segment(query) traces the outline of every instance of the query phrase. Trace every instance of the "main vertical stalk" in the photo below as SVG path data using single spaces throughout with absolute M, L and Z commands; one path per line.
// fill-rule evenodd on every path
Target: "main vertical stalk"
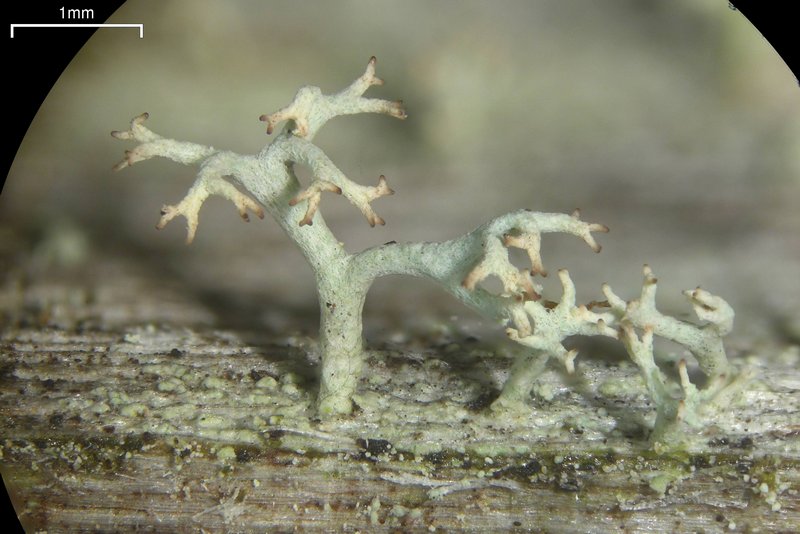
M 356 390 L 364 359 L 362 328 L 362 313 L 368 286 L 348 276 L 349 269 L 337 264 L 317 273 L 318 292 L 320 309 L 320 338 L 321 362 L 320 385 L 318 397 L 318 407 L 320 415 L 349 414 L 352 410 L 352 397 Z

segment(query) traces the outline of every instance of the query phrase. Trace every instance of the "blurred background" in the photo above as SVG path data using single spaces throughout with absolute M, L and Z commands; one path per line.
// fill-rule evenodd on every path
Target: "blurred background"
M 100 30 L 74 60 L 48 96 L 22 144 L 0 200 L 0 241 L 9 269 L 80 265 L 114 256 L 205 302 L 223 326 L 293 328 L 294 321 L 313 336 L 317 313 L 313 276 L 292 244 L 269 219 L 243 224 L 228 201 L 213 197 L 203 206 L 196 242 L 186 247 L 183 218 L 157 233 L 154 229 L 162 204 L 179 202 L 193 182 L 195 169 L 155 159 L 114 174 L 110 169 L 132 145 L 109 137 L 112 129 L 126 129 L 131 117 L 149 111 L 148 127 L 161 135 L 251 154 L 270 141 L 257 117 L 287 105 L 300 86 L 310 84 L 335 93 L 361 74 L 369 57 L 375 54 L 384 86 L 371 89 L 372 96 L 404 100 L 410 117 L 405 121 L 366 115 L 340 118 L 325 127 L 315 141 L 352 180 L 371 185 L 384 173 L 396 195 L 373 203 L 387 226 L 372 229 L 342 197 L 324 196 L 321 211 L 337 236 L 352 252 L 388 241 L 444 240 L 465 233 L 493 217 L 520 208 L 560 212 L 581 208 L 584 219 L 609 225 L 611 234 L 598 236 L 604 251 L 597 256 L 575 238 L 547 235 L 542 249 L 547 269 L 569 268 L 582 300 L 598 299 L 604 280 L 629 299 L 640 292 L 641 265 L 649 262 L 660 279 L 660 306 L 681 316 L 689 310 L 679 291 L 699 285 L 726 298 L 737 311 L 737 340 L 800 338 L 800 93 L 794 75 L 752 25 L 722 0 L 584 2 L 575 0 L 512 1 L 378 0 L 295 1 L 129 0 L 108 22 L 145 24 L 143 40 L 132 30 Z M 475 316 L 427 281 L 393 278 L 380 280 L 370 293 L 365 318 L 368 337 L 409 322 Z M 545 285 L 558 299 L 557 281 L 550 277 Z

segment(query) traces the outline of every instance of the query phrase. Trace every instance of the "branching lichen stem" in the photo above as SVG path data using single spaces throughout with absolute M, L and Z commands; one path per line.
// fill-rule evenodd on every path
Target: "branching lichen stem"
M 118 170 L 158 155 L 186 165 L 200 165 L 197 178 L 185 197 L 177 204 L 163 206 L 159 229 L 180 215 L 187 220 L 187 243 L 195 238 L 202 204 L 211 194 L 229 199 L 245 221 L 249 211 L 262 218 L 266 211 L 300 249 L 314 272 L 319 297 L 321 366 L 318 411 L 324 416 L 350 413 L 363 365 L 362 313 L 367 292 L 376 278 L 388 275 L 407 275 L 431 279 L 471 308 L 506 327 L 509 338 L 519 343 L 519 356 L 494 409 L 523 406 L 536 379 L 550 358 L 559 359 L 569 373 L 574 372 L 577 351 L 564 348 L 563 340 L 574 335 L 604 336 L 621 339 L 645 378 L 646 387 L 658 408 L 657 426 L 662 430 L 677 422 L 698 423 L 702 409 L 730 386 L 730 371 L 721 338 L 732 329 L 733 309 L 722 299 L 698 288 L 685 293 L 704 325 L 695 325 L 662 314 L 655 309 L 655 278 L 647 266 L 641 297 L 626 303 L 605 285 L 607 311 L 594 311 L 593 306 L 576 304 L 575 287 L 567 270 L 558 270 L 563 292 L 558 302 L 546 300 L 535 277 L 548 275 L 540 251 L 543 233 L 564 233 L 580 238 L 595 252 L 601 251 L 594 234 L 609 231 L 604 225 L 584 222 L 577 210 L 571 214 L 545 213 L 522 210 L 503 215 L 460 237 L 439 243 L 390 243 L 350 255 L 326 225 L 319 211 L 326 194 L 340 194 L 356 207 L 371 226 L 384 225 L 372 202 L 393 192 L 384 176 L 378 177 L 376 185 L 366 186 L 351 181 L 312 141 L 319 129 L 336 116 L 375 112 L 404 120 L 406 113 L 401 102 L 363 97 L 368 88 L 384 83 L 375 73 L 376 60 L 372 57 L 362 75 L 338 94 L 326 95 L 317 87 L 303 86 L 290 104 L 274 113 L 260 116 L 270 135 L 285 121 L 283 129 L 255 156 L 241 155 L 207 146 L 164 138 L 145 127 L 146 113 L 133 118 L 129 130 L 111 132 L 115 138 L 138 142 L 114 168 Z M 653 357 L 653 334 L 685 345 L 696 357 L 702 370 L 710 377 L 710 386 L 701 392 L 689 381 L 685 362 L 680 374 L 682 397 L 675 397 Z M 531 265 L 521 269 L 510 261 L 509 247 L 524 250 Z M 314 179 L 303 187 L 295 172 L 295 165 L 308 166 Z M 501 292 L 488 291 L 482 283 L 492 276 L 502 284 Z

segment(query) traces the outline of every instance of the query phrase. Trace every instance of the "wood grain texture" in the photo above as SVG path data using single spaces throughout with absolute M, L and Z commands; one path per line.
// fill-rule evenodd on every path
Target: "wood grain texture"
M 653 416 L 634 369 L 618 359 L 599 360 L 584 349 L 577 379 L 549 370 L 531 403 L 530 412 L 508 416 L 493 415 L 487 408 L 509 364 L 489 343 L 432 327 L 430 335 L 393 341 L 376 336 L 353 416 L 334 421 L 318 421 L 312 412 L 316 363 L 313 341 L 299 334 L 219 328 L 213 312 L 182 289 L 151 273 L 135 257 L 104 257 L 95 253 L 77 268 L 63 269 L 52 263 L 36 269 L 24 258 L 7 272 L 0 295 L 4 324 L 0 370 L 0 467 L 21 519 L 28 531 L 275 532 L 311 531 L 378 532 L 436 531 L 605 532 L 792 532 L 800 522 L 800 429 L 796 418 L 800 380 L 797 348 L 776 346 L 758 351 L 740 349 L 736 361 L 745 360 L 759 372 L 738 404 L 696 434 L 684 450 L 656 455 L 647 448 L 646 421 Z

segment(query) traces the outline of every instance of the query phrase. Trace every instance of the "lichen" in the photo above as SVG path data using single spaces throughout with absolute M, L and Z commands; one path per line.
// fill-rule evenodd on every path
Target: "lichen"
M 187 243 L 195 239 L 201 205 L 212 194 L 229 199 L 246 222 L 250 211 L 262 219 L 267 212 L 298 246 L 315 273 L 319 300 L 321 368 L 317 410 L 324 417 L 352 413 L 354 398 L 359 405 L 380 403 L 356 392 L 365 359 L 361 316 L 366 294 L 376 277 L 399 274 L 428 278 L 487 318 L 505 325 L 509 338 L 521 345 L 503 390 L 491 406 L 495 412 L 511 413 L 525 410 L 533 388 L 551 358 L 559 361 L 569 373 L 574 373 L 577 351 L 565 348 L 563 341 L 573 336 L 602 336 L 621 340 L 640 372 L 657 411 L 653 438 L 659 446 L 676 441 L 681 425 L 701 426 L 716 407 L 728 404 L 748 375 L 737 377 L 728 361 L 721 339 L 733 328 L 733 311 L 723 299 L 699 288 L 685 292 L 701 324 L 694 324 L 661 314 L 655 307 L 656 279 L 646 265 L 640 298 L 626 302 L 604 285 L 606 300 L 577 304 L 574 284 L 567 269 L 557 271 L 563 292 L 557 301 L 548 300 L 536 278 L 548 276 L 540 252 L 543 234 L 558 233 L 577 236 L 595 252 L 602 250 L 592 234 L 609 232 L 605 225 L 583 221 L 577 209 L 572 214 L 544 213 L 522 210 L 500 216 L 462 237 L 439 243 L 388 243 L 350 255 L 326 225 L 319 210 L 324 192 L 342 195 L 359 210 L 371 226 L 386 224 L 373 207 L 374 201 L 394 193 L 383 174 L 374 186 L 363 186 L 348 179 L 312 141 L 319 129 L 336 116 L 375 112 L 404 120 L 406 113 L 402 102 L 363 97 L 370 87 L 384 84 L 375 74 L 376 59 L 372 57 L 362 75 L 342 91 L 328 96 L 315 86 L 302 87 L 289 105 L 274 113 L 260 116 L 271 135 L 283 121 L 287 125 L 258 155 L 247 156 L 202 145 L 165 138 L 144 127 L 147 113 L 134 117 L 128 130 L 111 132 L 115 138 L 139 143 L 114 169 L 121 169 L 157 155 L 200 168 L 195 182 L 180 203 L 163 206 L 157 229 L 182 215 L 187 221 Z M 671 383 L 657 365 L 653 349 L 653 335 L 684 345 L 695 357 L 708 382 L 702 391 L 689 381 L 686 361 L 679 363 L 679 383 Z M 177 369 L 149 367 L 148 371 L 160 375 L 159 391 L 179 394 L 185 383 Z M 270 391 L 279 387 L 282 393 L 296 401 L 303 399 L 303 389 L 295 380 L 262 378 L 257 387 Z M 530 265 L 522 270 L 509 259 L 509 248 L 524 250 Z M 299 164 L 309 168 L 314 178 L 303 188 L 294 170 Z M 436 443 L 418 441 L 415 451 L 436 451 Z M 499 279 L 502 290 L 490 291 L 484 283 L 487 278 Z M 282 408 L 268 417 L 277 421 L 288 414 Z M 250 398 L 256 404 L 269 404 L 269 395 L 262 399 Z M 207 380 L 204 387 L 214 389 Z

